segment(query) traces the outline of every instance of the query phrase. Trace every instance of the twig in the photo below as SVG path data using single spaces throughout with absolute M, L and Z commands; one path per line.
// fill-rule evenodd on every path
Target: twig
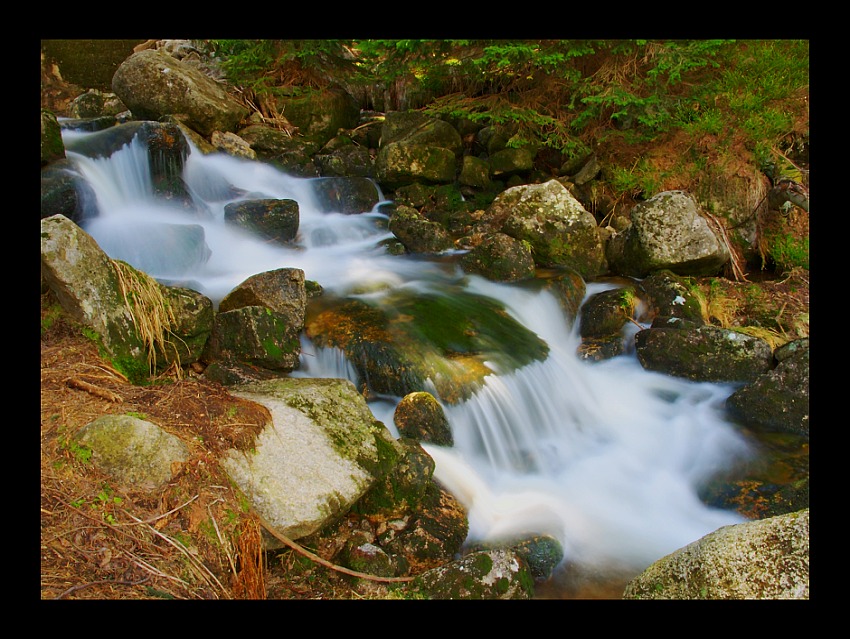
M 183 544 L 176 541 L 165 535 L 148 524 L 146 524 L 152 533 L 160 538 L 186 556 L 190 564 L 195 567 L 210 584 L 215 583 L 227 597 L 229 596 L 227 591 L 224 587 L 211 571 L 201 562 L 190 553 Z M 138 522 L 143 523 L 137 518 L 128 512 L 126 514 Z
M 77 378 L 71 378 L 65 381 L 68 386 L 82 390 L 102 399 L 115 403 L 119 403 L 123 402 L 123 398 L 119 395 L 108 390 L 101 388 Z
M 630 317 L 626 318 L 637 326 L 642 329 L 646 328 L 645 327 L 632 317 Z
M 177 577 L 165 573 L 146 562 L 130 552 L 125 550 L 124 552 L 133 563 L 140 568 L 147 571 L 151 575 L 172 581 L 177 583 L 183 587 L 189 589 L 191 584 Z

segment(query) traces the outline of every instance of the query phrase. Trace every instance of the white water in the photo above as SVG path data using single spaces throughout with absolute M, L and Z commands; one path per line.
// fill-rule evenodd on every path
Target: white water
M 453 448 L 425 446 L 437 463 L 435 475 L 469 511 L 471 540 L 499 537 L 516 531 L 550 533 L 562 540 L 566 560 L 582 564 L 616 564 L 638 569 L 720 527 L 744 521 L 738 514 L 708 508 L 696 498 L 701 483 L 749 453 L 744 442 L 721 415 L 721 405 L 732 389 L 724 385 L 691 383 L 642 370 L 633 354 L 598 363 L 583 362 L 574 355 L 579 342 L 553 297 L 473 276 L 465 279 L 472 290 L 504 302 L 513 316 L 550 344 L 550 358 L 510 374 L 489 376 L 485 388 L 469 401 L 445 408 L 456 441 Z M 250 275 L 279 267 L 296 267 L 325 288 L 345 293 L 368 282 L 386 289 L 460 283 L 462 274 L 451 262 L 389 256 L 377 244 L 390 236 L 379 212 L 350 215 L 319 212 L 309 180 L 288 176 L 269 166 L 224 155 L 203 155 L 193 149 L 185 168 L 185 179 L 199 208 L 209 211 L 208 219 L 191 216 L 165 203 L 152 201 L 145 151 L 133 143 L 107 160 L 91 160 L 68 152 L 97 194 L 100 216 L 85 227 L 111 256 L 133 263 L 140 258 L 126 247 L 140 244 L 156 222 L 202 224 L 212 255 L 204 267 L 190 273 L 175 273 L 166 252 L 151 244 L 145 270 L 156 277 L 189 279 L 215 302 Z M 245 198 L 291 198 L 300 202 L 299 248 L 272 246 L 223 224 L 224 205 L 233 200 L 231 187 L 238 188 Z M 356 378 L 356 373 L 339 352 L 318 350 L 304 337 L 302 363 L 295 376 Z M 370 404 L 377 418 L 397 435 L 391 416 L 399 397 Z

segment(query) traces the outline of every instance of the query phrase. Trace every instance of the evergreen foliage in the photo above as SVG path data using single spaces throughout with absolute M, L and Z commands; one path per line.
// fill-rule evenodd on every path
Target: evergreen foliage
M 434 97 L 422 108 L 431 114 L 505 126 L 513 133 L 508 145 L 542 144 L 572 155 L 585 153 L 600 126 L 616 130 L 605 134 L 646 140 L 677 129 L 721 134 L 730 130 L 741 131 L 765 158 L 792 126 L 796 98 L 808 91 L 808 40 L 636 40 L 214 40 L 209 43 L 221 57 L 230 81 L 257 92 L 295 92 L 336 82 L 362 86 L 391 86 L 401 81 Z

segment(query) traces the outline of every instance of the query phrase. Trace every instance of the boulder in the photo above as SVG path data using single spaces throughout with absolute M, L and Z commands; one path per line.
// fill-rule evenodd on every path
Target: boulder
M 646 304 L 645 315 L 646 319 L 660 318 L 665 321 L 672 318 L 684 320 L 691 324 L 704 325 L 705 321 L 702 314 L 702 307 L 699 299 L 685 279 L 669 270 L 665 269 L 653 273 L 640 281 L 639 286 L 641 297 Z M 670 327 L 678 326 L 677 322 L 667 322 Z
M 49 163 L 65 158 L 65 148 L 62 139 L 60 126 L 56 117 L 52 112 L 41 109 L 41 166 L 43 167 Z
M 315 159 L 322 176 L 329 177 L 350 177 L 371 178 L 375 176 L 374 157 L 370 148 L 351 143 L 344 146 L 330 150 L 323 149 L 316 155 Z
M 460 263 L 465 272 L 475 273 L 494 281 L 512 282 L 535 277 L 535 265 L 531 250 L 527 244 L 503 233 L 493 233 L 485 236 L 480 243 L 463 256 Z
M 453 248 L 454 244 L 450 235 L 441 225 L 426 218 L 415 209 L 407 206 L 402 205 L 395 208 L 389 220 L 389 229 L 411 253 L 438 253 Z
M 55 215 L 41 220 L 41 269 L 42 277 L 54 294 L 62 307 L 73 319 L 93 329 L 99 335 L 103 346 L 112 357 L 126 364 L 137 362 L 135 368 L 147 359 L 145 346 L 136 329 L 136 324 L 130 309 L 125 302 L 118 274 L 111 260 L 90 235 L 69 219 L 61 215 Z
M 228 203 L 224 208 L 224 219 L 227 223 L 244 229 L 264 239 L 280 244 L 285 244 L 291 242 L 297 237 L 300 221 L 300 209 L 297 201 L 290 199 L 278 199 L 269 198 L 240 201 Z
M 300 135 L 323 146 L 342 129 L 352 129 L 357 126 L 360 114 L 360 107 L 351 95 L 338 87 L 319 91 L 312 91 L 296 96 L 278 96 L 277 101 L 277 111 L 285 114 L 289 123 L 297 128 Z
M 635 286 L 625 286 L 600 292 L 589 297 L 585 302 L 582 308 L 579 327 L 579 332 L 582 338 L 592 338 L 605 337 L 611 335 L 621 335 L 624 326 L 634 319 L 640 303 Z
M 750 383 L 735 391 L 726 401 L 726 407 L 734 418 L 755 429 L 762 431 L 784 432 L 808 436 L 809 432 L 809 357 L 808 340 L 797 340 L 778 350 L 777 358 L 779 362 L 775 368 L 764 373 Z
M 457 129 L 447 122 L 417 112 L 391 111 L 386 114 L 382 125 L 380 143 L 381 147 L 385 147 L 391 144 L 402 142 L 407 145 L 421 145 L 446 149 L 459 158 L 463 151 L 463 142 Z
M 248 109 L 227 93 L 223 85 L 217 82 L 196 68 L 181 61 L 162 51 L 149 49 L 134 53 L 117 68 L 112 79 L 112 90 L 133 114 L 137 120 L 157 120 L 164 116 L 172 114 L 186 114 L 186 124 L 207 138 L 215 131 L 235 131 L 238 125 L 248 114 Z
M 251 450 L 227 452 L 221 463 L 232 480 L 249 499 L 253 507 L 278 532 L 294 540 L 315 532 L 341 517 L 380 479 L 392 470 L 403 454 L 383 423 L 375 420 L 364 399 L 350 381 L 338 379 L 310 379 L 286 378 L 232 387 L 233 394 L 266 406 L 271 413 L 273 422 L 258 435 Z
M 280 372 L 290 372 L 298 368 L 301 349 L 300 342 L 300 327 L 290 323 L 288 317 L 269 308 L 261 306 L 243 306 L 229 311 L 217 313 L 212 331 L 202 358 L 207 363 L 222 361 L 249 365 Z
M 582 276 L 572 269 L 559 269 L 548 274 L 544 273 L 544 278 L 536 281 L 542 282 L 542 286 L 554 296 L 564 312 L 567 323 L 571 326 L 577 318 L 582 304 L 586 295 L 586 283 Z
M 493 153 L 489 158 L 489 164 L 490 176 L 493 178 L 503 179 L 515 175 L 520 175 L 529 173 L 533 167 L 534 154 L 530 148 L 506 148 Z
M 534 580 L 527 563 L 514 551 L 507 549 L 494 549 L 471 553 L 460 559 L 418 575 L 414 581 L 406 590 L 428 599 L 527 600 L 532 598 Z
M 642 278 L 655 271 L 668 269 L 680 275 L 708 276 L 716 274 L 730 260 L 730 253 L 719 231 L 715 229 L 692 196 L 682 191 L 669 191 L 661 193 L 635 206 L 630 213 L 630 223 L 623 232 L 613 237 L 608 244 L 606 253 L 611 271 L 617 274 Z
M 437 146 L 401 141 L 381 146 L 375 161 L 375 174 L 379 183 L 393 189 L 416 182 L 435 184 L 448 184 L 454 182 L 457 169 L 457 160 L 455 154 L 449 149 Z
M 306 334 L 317 348 L 340 348 L 361 379 L 368 381 L 370 391 L 404 397 L 409 393 L 422 390 L 432 384 L 440 401 L 453 404 L 472 395 L 494 369 L 505 372 L 545 358 L 549 351 L 547 344 L 534 333 L 518 323 L 494 300 L 459 291 L 450 296 L 420 293 L 412 290 L 397 290 L 392 297 L 389 309 L 370 306 L 361 300 L 327 299 L 317 312 L 308 315 L 305 325 Z
M 435 462 L 415 440 L 403 437 L 396 442 L 399 454 L 398 462 L 383 477 L 378 479 L 375 483 L 353 507 L 353 511 L 373 519 L 392 520 L 415 516 L 419 513 L 420 506 L 425 499 L 430 485 L 435 467 Z
M 490 221 L 501 221 L 501 231 L 518 240 L 526 242 L 531 248 L 536 264 L 547 267 L 565 267 L 573 269 L 586 278 L 604 274 L 607 269 L 602 241 L 595 218 L 579 203 L 558 180 L 551 180 L 542 184 L 522 185 L 509 188 L 498 195 L 487 209 L 486 216 Z
M 210 144 L 217 150 L 232 156 L 242 158 L 249 160 L 257 160 L 257 154 L 244 139 L 232 132 L 228 132 L 214 131 L 211 135 L 210 140 Z
M 623 599 L 712 600 L 731 600 L 748 599 L 769 600 L 790 599 L 809 599 L 809 509 L 794 513 L 723 527 L 657 561 L 628 583 L 623 594 Z
M 450 426 L 442 407 L 436 399 L 430 393 L 423 391 L 417 391 L 404 396 L 396 406 L 393 418 L 394 423 L 401 435 L 422 442 L 448 446 L 452 446 L 454 442 Z
M 369 177 L 322 177 L 311 180 L 311 184 L 317 197 L 319 209 L 323 212 L 331 212 L 347 214 L 357 214 L 371 211 L 380 200 L 378 188 Z
M 78 224 L 82 223 L 92 214 L 96 197 L 92 188 L 75 169 L 74 164 L 65 158 L 51 163 L 41 169 L 41 219 L 55 215 L 61 215 Z
M 460 173 L 458 179 L 461 185 L 483 190 L 491 187 L 490 172 L 489 164 L 487 160 L 470 155 L 467 155 L 463 157 Z
M 772 349 L 765 340 L 733 330 L 710 326 L 703 326 L 696 328 L 650 328 L 639 331 L 634 338 L 638 360 L 645 369 L 698 381 L 721 382 L 751 382 L 773 367 Z
M 289 325 L 300 331 L 304 324 L 306 304 L 306 289 L 303 269 L 285 267 L 256 274 L 246 279 L 226 295 L 219 303 L 219 312 L 224 312 L 247 306 L 259 306 L 271 309 L 282 316 Z
M 172 479 L 176 472 L 189 458 L 189 450 L 185 443 L 179 438 L 164 431 L 158 426 L 148 421 L 129 415 L 104 415 L 87 424 L 74 434 L 75 441 L 91 449 L 93 463 L 112 476 L 122 485 L 137 489 L 152 490 L 162 489 Z

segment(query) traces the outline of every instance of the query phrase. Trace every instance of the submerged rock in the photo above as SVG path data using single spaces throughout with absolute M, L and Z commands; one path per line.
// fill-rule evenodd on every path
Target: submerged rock
M 373 306 L 361 300 L 325 299 L 309 307 L 305 327 L 307 335 L 318 348 L 340 348 L 371 392 L 404 396 L 411 392 L 434 389 L 440 400 L 451 403 L 467 398 L 481 386 L 485 377 L 495 372 L 504 373 L 547 357 L 549 348 L 537 335 L 517 322 L 494 300 L 459 290 L 449 295 L 417 293 L 407 290 L 397 290 Z

